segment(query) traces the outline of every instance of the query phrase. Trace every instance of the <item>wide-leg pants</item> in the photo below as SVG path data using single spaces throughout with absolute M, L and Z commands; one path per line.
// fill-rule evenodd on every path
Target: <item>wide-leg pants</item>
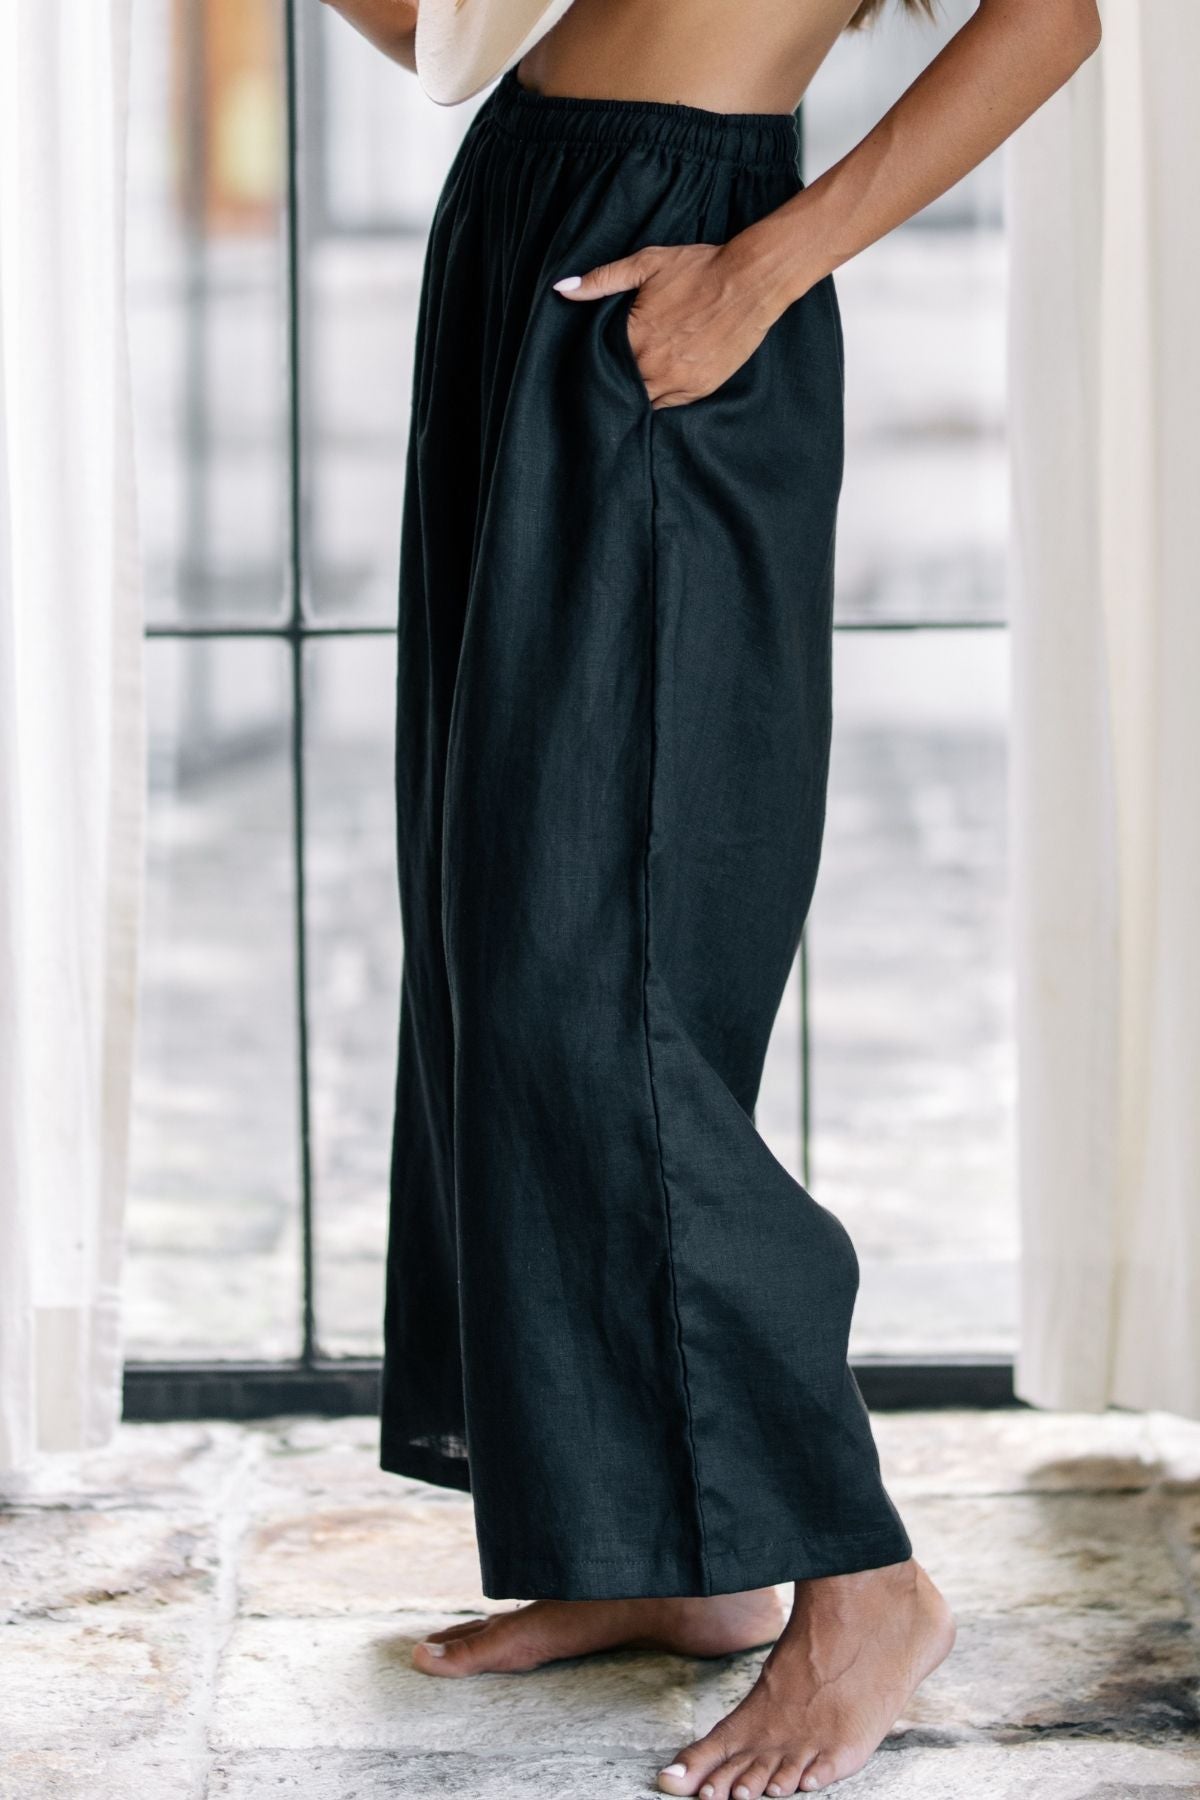
M 842 464 L 842 339 L 830 277 L 785 311 L 747 362 L 714 392 L 682 407 L 651 407 L 626 330 L 631 293 L 571 303 L 551 283 L 647 245 L 724 241 L 798 190 L 797 137 L 790 115 L 720 114 L 680 105 L 537 95 L 508 72 L 473 117 L 437 204 L 424 264 L 401 541 L 395 782 L 404 956 L 387 1275 L 381 1462 L 389 1470 L 472 1492 L 485 1592 L 498 1598 L 704 1595 L 903 1561 L 911 1546 L 882 1483 L 868 1418 L 845 1354 L 859 1266 L 846 1230 L 771 1155 L 752 1122 L 765 1051 L 818 873 L 830 741 L 832 563 Z

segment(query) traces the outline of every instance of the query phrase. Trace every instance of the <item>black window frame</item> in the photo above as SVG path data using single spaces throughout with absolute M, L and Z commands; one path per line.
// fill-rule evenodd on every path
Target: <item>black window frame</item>
M 332 1416 L 375 1413 L 379 1404 L 379 1359 L 325 1356 L 317 1331 L 306 868 L 306 818 L 304 654 L 307 644 L 330 638 L 395 637 L 395 624 L 322 623 L 305 613 L 307 535 L 302 403 L 304 370 L 301 200 L 305 109 L 316 101 L 312 67 L 301 54 L 296 0 L 281 0 L 285 97 L 285 208 L 288 489 L 287 610 L 279 623 L 223 624 L 163 622 L 146 625 L 147 639 L 267 639 L 287 646 L 290 671 L 289 759 L 292 798 L 293 956 L 297 1035 L 296 1067 L 302 1257 L 300 1356 L 292 1360 L 128 1361 L 124 1373 L 124 1418 L 139 1421 L 218 1418 L 245 1420 L 292 1413 Z M 867 1404 L 876 1410 L 946 1407 L 985 1408 L 1015 1405 L 1013 1358 L 1003 1354 L 896 1355 L 852 1357 L 852 1365 Z M 810 1171 L 811 1063 L 809 1036 L 808 932 L 797 960 L 800 1019 L 800 1166 L 806 1185 Z M 1006 630 L 1004 619 L 944 620 L 835 621 L 835 633 Z M 326 209 L 320 181 L 309 185 L 320 213 Z

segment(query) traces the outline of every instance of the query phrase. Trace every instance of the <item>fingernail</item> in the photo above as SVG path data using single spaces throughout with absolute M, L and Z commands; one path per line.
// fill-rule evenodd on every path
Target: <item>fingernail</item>
M 433 1657 L 443 1657 L 446 1653 L 446 1645 L 436 1642 L 424 1641 L 421 1646 Z
M 677 1778 L 686 1776 L 687 1772 L 685 1765 L 675 1763 L 662 1769 L 660 1773 L 667 1776 Z
M 583 278 L 577 275 L 572 275 L 563 278 L 553 284 L 555 290 L 561 292 L 572 291 L 580 286 Z

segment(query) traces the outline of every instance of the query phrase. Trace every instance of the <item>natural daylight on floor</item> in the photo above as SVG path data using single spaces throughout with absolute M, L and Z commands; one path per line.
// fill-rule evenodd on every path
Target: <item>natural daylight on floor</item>
M 763 1653 L 705 1662 L 628 1651 L 526 1674 L 431 1682 L 410 1666 L 411 1647 L 431 1629 L 503 1604 L 481 1599 L 469 1500 L 379 1471 L 373 1419 L 123 1427 L 113 1448 L 48 1467 L 22 1491 L 9 1488 L 0 1519 L 5 1665 L 0 1791 L 5 1800 L 419 1800 L 638 1800 L 675 1749 L 706 1731 L 750 1686 Z M 885 1475 L 924 1562 L 958 1613 L 959 1641 L 865 1770 L 836 1788 L 856 1800 L 1165 1800 L 1200 1794 L 1200 1427 L 1155 1415 L 1063 1415 L 1011 1409 L 876 1415 Z

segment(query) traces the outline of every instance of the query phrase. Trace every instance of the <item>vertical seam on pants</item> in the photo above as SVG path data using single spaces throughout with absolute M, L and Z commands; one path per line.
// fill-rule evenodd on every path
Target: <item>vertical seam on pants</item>
M 654 1120 L 656 1147 L 665 1226 L 670 1295 L 678 1356 L 699 1541 L 699 1558 L 705 1595 L 711 1591 L 711 1578 L 694 1427 L 693 1410 L 675 1270 L 674 1239 L 670 1192 L 664 1164 L 661 1123 L 651 1041 L 649 1001 L 651 918 L 651 838 L 654 826 L 658 739 L 658 646 L 657 491 L 653 459 L 654 412 L 648 403 L 645 414 L 646 437 L 644 451 L 649 501 L 650 685 L 650 746 L 643 859 L 643 935 L 642 1018 L 648 1080 Z

